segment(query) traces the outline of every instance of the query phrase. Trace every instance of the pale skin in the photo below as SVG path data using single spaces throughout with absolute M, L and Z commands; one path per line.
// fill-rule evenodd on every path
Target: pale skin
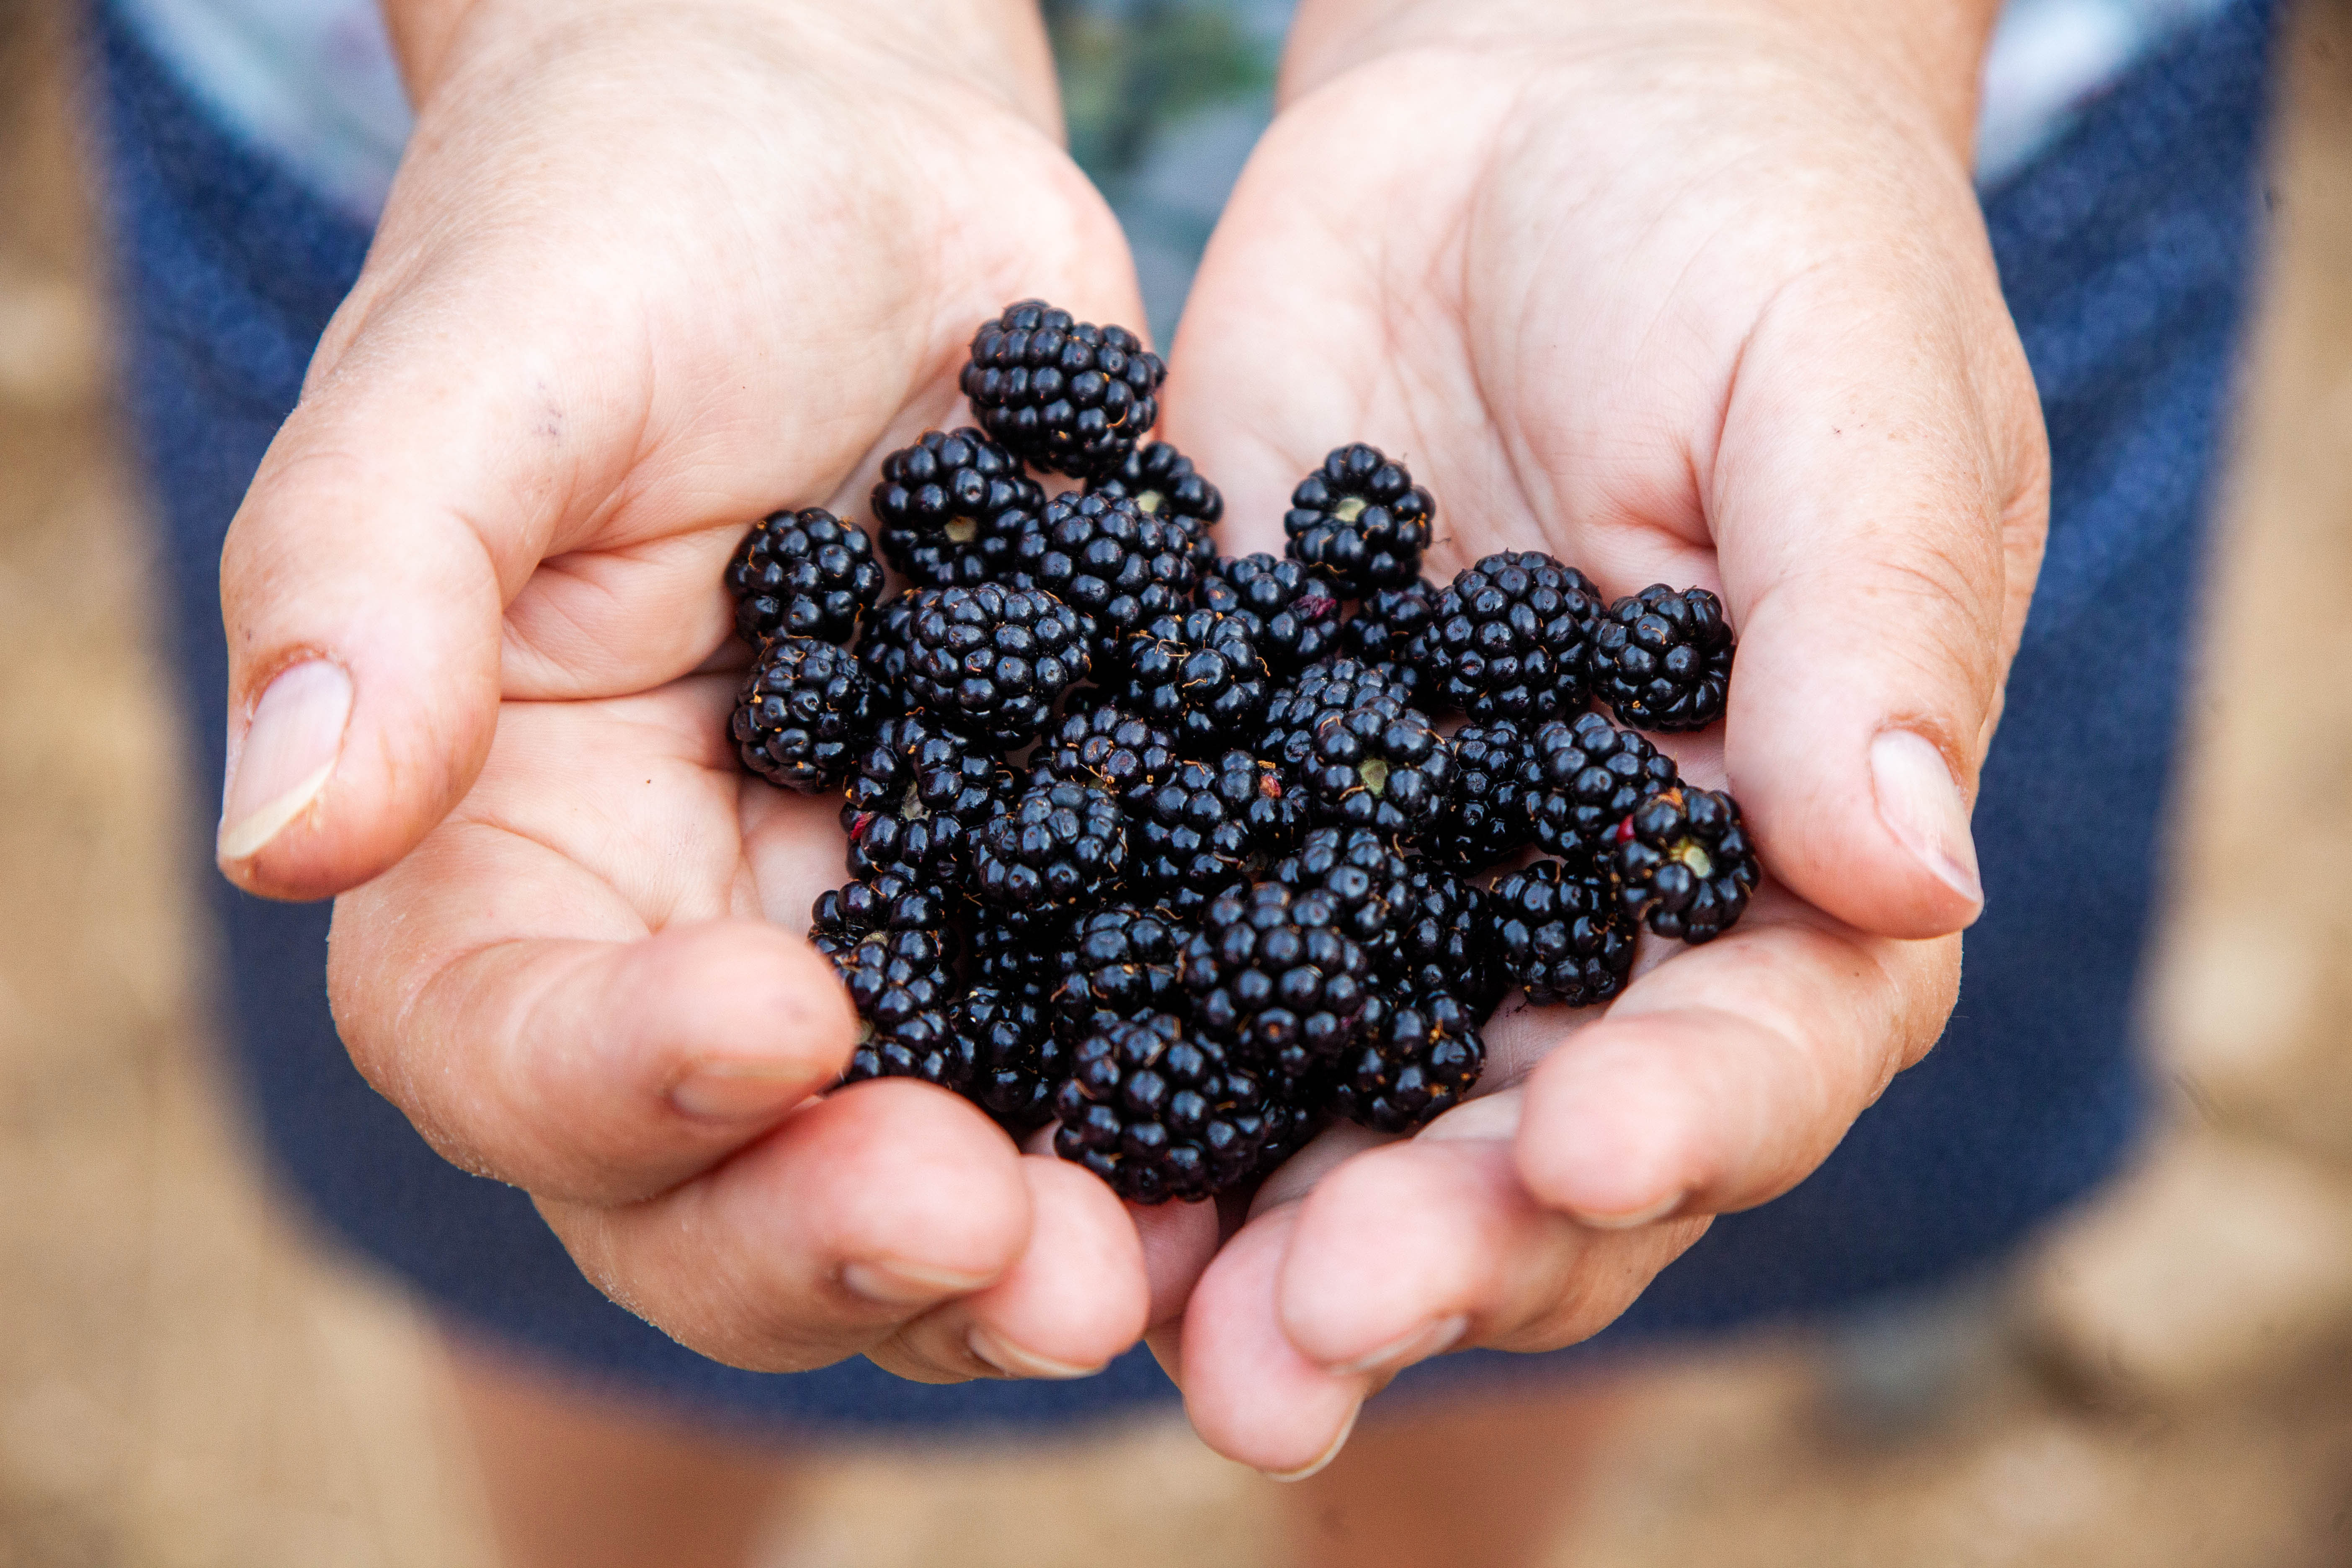
M 236 524 L 223 564 L 236 713 L 222 864 L 244 887 L 281 897 L 340 893 L 330 977 L 339 1022 L 360 1066 L 453 1159 L 525 1186 L 593 1280 L 685 1342 L 731 1363 L 788 1371 L 863 1352 L 907 1376 L 1075 1375 L 1150 1333 L 1209 1444 L 1269 1473 L 1307 1472 L 1338 1451 L 1363 1399 L 1403 1364 L 1463 1345 L 1548 1349 L 1591 1335 L 1721 1214 L 1793 1185 L 1943 1026 L 1979 894 L 1965 817 L 2039 558 L 2047 472 L 2037 407 L 1976 216 L 1965 151 L 1990 5 L 1710 0 L 1660 6 L 1307 0 L 1285 65 L 1281 111 L 1214 238 L 1177 343 L 1163 426 L 1228 492 L 1227 551 L 1276 547 L 1282 495 L 1330 445 L 1360 436 L 1408 458 L 1444 508 L 1433 578 L 1496 547 L 1549 548 L 1621 595 L 1656 579 L 1717 589 L 1743 638 L 1727 723 L 1675 751 L 1693 777 L 1738 793 L 1775 879 L 1738 932 L 1706 949 L 1653 950 L 1622 999 L 1591 1014 L 1506 1009 L 1484 1095 L 1406 1143 L 1337 1131 L 1276 1174 L 1223 1248 L 1203 1209 L 1132 1215 L 1076 1170 L 1017 1150 L 968 1106 L 906 1082 L 814 1099 L 846 1054 L 854 1023 L 824 963 L 795 933 L 841 862 L 831 805 L 784 797 L 736 773 L 719 733 L 732 684 L 719 567 L 748 518 L 783 503 L 857 512 L 880 454 L 957 416 L 951 374 L 973 323 L 1009 299 L 1038 293 L 1101 321 L 1140 319 L 1116 225 L 1060 149 L 1049 62 L 1034 16 L 1017 4 L 534 6 L 480 0 L 393 6 L 420 129 L 365 273 Z

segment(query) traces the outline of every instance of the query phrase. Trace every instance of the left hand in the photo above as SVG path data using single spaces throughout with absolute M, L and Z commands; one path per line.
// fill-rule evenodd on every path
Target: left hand
M 1649 939 L 1634 981 L 1612 1005 L 1580 1014 L 1507 1004 L 1489 1029 L 1486 1092 L 1402 1142 L 1337 1129 L 1276 1174 L 1155 1345 L 1182 1382 L 1195 1426 L 1220 1452 L 1275 1474 L 1308 1470 L 1337 1451 L 1361 1401 L 1402 1366 L 1450 1348 L 1555 1349 L 1605 1326 L 1720 1213 L 1760 1204 L 1804 1178 L 1894 1077 L 1934 1043 L 1957 995 L 1960 931 L 1981 905 L 1966 816 L 2036 573 L 2047 506 L 2047 458 L 2032 383 L 2001 298 L 1966 163 L 1972 87 L 1929 90 L 1973 69 L 1980 41 L 1902 34 L 1843 1 L 1699 0 L 1659 6 L 1408 0 L 1349 30 L 1332 22 L 1349 0 L 1308 0 L 1286 75 L 1286 105 L 1246 172 L 1205 261 L 1173 353 L 1167 431 L 1227 489 L 1233 552 L 1272 548 L 1286 489 L 1333 446 L 1360 437 L 1407 461 L 1440 500 L 1434 579 L 1498 548 L 1549 549 L 1619 595 L 1656 581 L 1717 591 L 1742 640 L 1726 725 L 1671 749 L 1693 782 L 1737 793 L 1771 877 L 1738 931 L 1702 949 Z

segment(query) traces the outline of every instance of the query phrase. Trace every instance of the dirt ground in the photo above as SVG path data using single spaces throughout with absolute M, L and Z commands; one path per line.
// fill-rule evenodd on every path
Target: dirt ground
M 2352 7 L 2315 0 L 2296 24 L 2288 112 L 2272 180 L 2277 235 L 2214 574 L 2175 892 L 2148 1008 L 2173 1116 L 2141 1171 L 2001 1277 L 1818 1335 L 1765 1338 L 1643 1372 L 1597 1488 L 1549 1560 L 1591 1568 L 2017 1565 L 2288 1568 L 2352 1561 Z M 262 1189 L 215 1084 L 200 994 L 207 942 L 192 899 L 136 487 L 109 408 L 108 352 L 54 4 L 0 0 L 0 1568 L 488 1568 L 491 1557 L 430 1333 L 395 1289 L 308 1243 Z M 1277 1564 L 1270 1484 L 1208 1455 L 1173 1418 L 1022 1453 L 845 1453 L 824 1465 L 785 1565 Z

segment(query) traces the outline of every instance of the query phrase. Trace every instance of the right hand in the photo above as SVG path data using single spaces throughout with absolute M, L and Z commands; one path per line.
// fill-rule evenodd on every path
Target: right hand
M 751 520 L 778 506 L 854 507 L 877 456 L 949 417 L 971 326 L 1010 299 L 1043 293 L 1110 320 L 1139 318 L 1132 271 L 1112 216 L 1059 147 L 1049 57 L 1033 12 L 1011 0 L 751 5 L 727 0 L 604 0 L 559 7 L 478 0 L 445 29 L 401 29 L 419 122 L 374 246 L 231 531 L 222 565 L 233 733 L 218 857 L 232 880 L 264 896 L 338 900 L 329 969 L 336 1020 L 359 1068 L 451 1161 L 526 1188 L 588 1277 L 615 1300 L 708 1356 L 764 1371 L 811 1368 L 861 1352 L 909 1376 L 1071 1375 L 1098 1367 L 1141 1334 L 1156 1275 L 1176 1291 L 1214 1243 L 1205 1216 L 1142 1237 L 1109 1191 L 1076 1167 L 1024 1155 L 974 1107 L 918 1082 L 879 1081 L 820 1099 L 850 1051 L 856 1023 L 827 963 L 801 938 L 814 895 L 844 879 L 835 803 L 786 797 L 740 773 L 723 733 L 740 662 L 719 574 Z

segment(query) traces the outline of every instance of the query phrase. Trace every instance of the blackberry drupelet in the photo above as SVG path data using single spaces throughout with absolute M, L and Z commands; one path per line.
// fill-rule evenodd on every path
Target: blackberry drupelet
M 1067 312 L 1034 300 L 1015 303 L 977 331 L 960 385 L 991 437 L 1032 466 L 1084 479 L 1117 469 L 1158 419 L 1156 395 L 1166 374 L 1164 364 L 1124 328 L 1077 322 Z
M 1125 682 L 1118 700 L 1122 706 L 1167 730 L 1183 751 L 1195 755 L 1213 752 L 1252 740 L 1263 716 L 1268 694 L 1267 673 L 1245 622 L 1205 608 L 1156 619 L 1129 639 L 1124 657 Z
M 1400 710 L 1409 702 L 1409 694 L 1387 668 L 1334 658 L 1308 666 L 1288 683 L 1276 689 L 1269 698 L 1255 744 L 1257 753 L 1282 767 L 1286 781 L 1304 787 L 1304 775 L 1316 724 L 1328 713 L 1344 713 L 1360 707 L 1379 705 L 1389 710 Z
M 876 689 L 855 657 L 833 644 L 805 637 L 787 637 L 773 639 L 763 647 L 741 685 L 730 726 L 742 765 L 769 783 L 803 794 L 817 794 L 841 782 L 878 718 Z
M 737 634 L 754 647 L 772 636 L 800 636 L 846 645 L 856 633 L 863 616 L 880 600 L 885 576 L 865 532 L 820 508 L 772 513 L 749 531 L 725 572 L 725 581 L 735 601 Z
M 1322 716 L 1316 724 L 1303 768 L 1310 813 L 1323 825 L 1372 828 L 1388 835 L 1415 835 L 1430 825 L 1449 803 L 1455 775 L 1452 749 L 1424 716 L 1412 710 L 1375 704 Z
M 1385 668 L 1395 683 L 1410 693 L 1417 691 L 1425 672 L 1410 652 L 1413 640 L 1434 624 L 1441 589 L 1417 578 L 1402 587 L 1380 589 L 1367 595 L 1339 632 L 1339 653 L 1366 665 Z
M 1133 906 L 1108 906 L 1078 919 L 1055 964 L 1061 980 L 1052 997 L 1054 1028 L 1066 1041 L 1082 1038 L 1105 1019 L 1129 1019 L 1155 1014 L 1189 1014 L 1189 998 L 1181 987 L 1179 966 L 1189 933 L 1160 910 Z
M 1250 629 L 1261 658 L 1276 679 L 1286 678 L 1326 655 L 1340 632 L 1339 602 L 1330 595 L 1328 584 L 1297 561 L 1257 553 L 1236 558 L 1222 558 L 1201 579 L 1196 597 L 1202 606 L 1241 619 Z
M 1712 723 L 1724 713 L 1735 646 L 1717 596 L 1696 587 L 1678 593 L 1664 584 L 1654 584 L 1611 605 L 1595 634 L 1591 661 L 1593 693 L 1609 704 L 1621 722 L 1659 731 L 1696 731 Z
M 917 601 L 908 667 L 908 689 L 917 702 L 952 729 L 1007 747 L 1024 743 L 1040 732 L 1063 692 L 1089 671 L 1087 640 L 1077 614 L 1045 591 L 986 584 L 927 590 Z
M 1634 929 L 1619 910 L 1612 879 L 1604 873 L 1584 875 L 1556 860 L 1541 860 L 1500 880 L 1490 893 L 1499 959 L 1509 981 L 1524 987 L 1530 1002 L 1588 1005 L 1607 1000 L 1622 988 L 1634 956 Z
M 1620 823 L 1644 801 L 1680 782 L 1674 763 L 1638 733 L 1613 726 L 1601 714 L 1587 712 L 1571 721 L 1549 721 L 1535 731 L 1524 784 L 1529 828 L 1541 847 L 1580 867 L 1594 867 L 1613 852 L 1613 836 Z
M 1412 862 L 1401 906 L 1391 914 L 1390 924 L 1394 933 L 1394 955 L 1386 967 L 1411 993 L 1424 996 L 1444 993 L 1458 998 L 1483 1019 L 1511 984 L 1496 963 L 1496 938 L 1488 893 L 1446 868 L 1423 860 Z
M 1039 520 L 1046 502 L 1043 488 L 1024 475 L 1015 457 L 976 429 L 926 433 L 916 445 L 887 457 L 870 502 L 878 526 L 880 548 L 889 563 L 919 586 L 969 585 L 1002 578 L 1019 536 Z
M 1414 485 L 1408 471 L 1369 445 L 1356 443 L 1337 448 L 1297 487 L 1284 521 L 1290 555 L 1331 577 L 1347 597 L 1360 598 L 1379 588 L 1405 586 L 1418 579 L 1423 553 L 1430 540 L 1435 505 L 1427 490 Z
M 1656 934 L 1698 944 L 1712 940 L 1739 921 L 1762 870 L 1746 835 L 1738 805 L 1728 795 L 1685 787 L 1671 788 L 1643 802 L 1617 829 L 1614 862 L 1622 910 L 1628 926 L 1643 920 Z
M 1128 856 L 1125 815 L 1106 790 L 1072 783 L 1047 783 L 1025 790 L 1010 811 L 992 819 L 979 834 L 973 857 L 977 895 L 990 904 L 1017 910 L 1076 909 L 1100 900 L 1123 875 Z
M 1055 1152 L 1099 1174 L 1125 1201 L 1143 1205 L 1205 1198 L 1239 1184 L 1255 1173 L 1270 1131 L 1264 1087 L 1255 1075 L 1237 1066 L 1213 1043 L 1187 1036 L 1177 1018 L 1162 1016 L 1145 1021 L 1115 1020 L 1085 1039 L 1073 1053 L 1072 1075 L 1057 1094 Z
M 1198 574 L 1205 576 L 1217 559 L 1212 531 L 1223 516 L 1223 500 L 1218 489 L 1197 472 L 1192 461 L 1168 442 L 1155 441 L 1138 446 L 1115 468 L 1087 481 L 1087 494 L 1125 495 L 1148 515 L 1160 518 L 1181 530 L 1187 542 L 1187 553 Z
M 1275 864 L 1268 879 L 1300 896 L 1318 891 L 1330 899 L 1339 927 L 1362 948 L 1377 972 L 1392 968 L 1399 933 L 1409 906 L 1411 866 L 1389 837 L 1372 829 L 1318 826 L 1307 832 L 1297 851 Z
M 1129 815 L 1130 841 L 1129 886 L 1139 895 L 1156 900 L 1181 917 L 1190 917 L 1226 890 L 1261 872 L 1273 858 L 1287 851 L 1303 826 L 1301 805 L 1283 786 L 1273 768 L 1244 751 L 1233 749 L 1213 762 L 1188 759 L 1157 784 L 1135 789 L 1122 797 Z
M 1341 1116 L 1377 1131 L 1394 1133 L 1412 1131 L 1463 1100 L 1482 1074 L 1486 1055 L 1478 1026 L 1479 1009 L 1443 992 L 1405 997 L 1391 1012 L 1371 1038 L 1353 1048 L 1343 1061 L 1333 1093 L 1333 1106 Z
M 1145 623 L 1187 608 L 1195 577 L 1184 537 L 1172 525 L 1142 513 L 1132 501 L 1122 497 L 1068 493 L 1051 500 L 1040 523 L 1024 532 L 1014 547 L 1011 582 L 1020 586 L 1045 590 L 1078 613 L 1098 669 L 1121 639 Z
M 842 1080 L 846 1084 L 875 1077 L 912 1077 L 955 1089 L 962 1084 L 961 1066 L 953 1048 L 947 1010 L 955 991 L 945 936 L 937 931 L 908 930 L 871 932 L 845 946 L 824 938 L 814 943 L 830 957 L 840 973 L 864 1026 Z
M 961 1091 L 1018 1139 L 1052 1121 L 1055 1094 L 1069 1072 L 1069 1054 L 1065 1044 L 1054 1037 L 1045 1003 L 1032 994 L 975 984 L 961 995 L 948 1012 L 952 1050 L 962 1076 Z
M 1591 645 L 1602 606 L 1596 589 L 1582 574 L 1538 552 L 1507 552 L 1488 555 L 1464 570 L 1439 596 L 1433 623 L 1414 641 L 1412 656 L 1435 685 L 1431 699 L 1480 719 L 1507 718 L 1531 723 L 1580 711 L 1588 702 Z
M 1179 762 L 1172 738 L 1165 731 L 1112 703 L 1107 702 L 1096 707 L 1073 709 L 1045 737 L 1032 761 L 1033 777 L 1101 785 L 1125 803 L 1135 790 L 1150 788 L 1171 775 Z
M 1528 775 L 1536 757 L 1533 745 L 1524 730 L 1513 721 L 1497 720 L 1464 726 L 1451 737 L 1456 773 L 1454 789 L 1446 807 L 1420 837 L 1423 852 L 1472 872 L 1489 867 L 1524 847 L 1532 837 Z
M 849 781 L 841 820 L 849 840 L 847 865 L 852 875 L 865 879 L 898 872 L 921 883 L 962 889 L 970 879 L 970 845 L 982 826 L 1008 808 L 1018 789 L 1018 778 L 992 752 L 920 714 L 884 721 L 860 755 Z
M 1338 1060 L 1363 1029 L 1378 1021 L 1386 1008 L 1372 990 L 1372 966 L 1361 948 L 1337 927 L 1338 911 L 1330 895 L 1318 889 L 1297 895 L 1277 883 L 1265 883 L 1223 895 L 1210 905 L 1184 955 L 1182 981 L 1192 996 L 1195 1025 L 1202 1036 L 1233 1047 L 1241 1062 L 1261 1068 L 1277 1080 L 1297 1081 Z

